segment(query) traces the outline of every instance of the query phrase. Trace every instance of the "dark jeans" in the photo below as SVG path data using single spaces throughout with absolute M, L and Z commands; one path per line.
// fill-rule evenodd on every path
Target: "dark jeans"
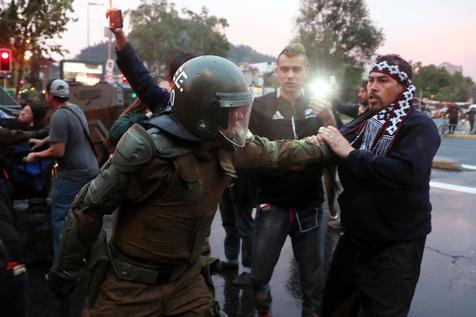
M 232 194 L 230 189 L 227 189 L 222 196 L 219 206 L 223 226 L 226 234 L 225 235 L 224 246 L 226 259 L 230 261 L 237 261 L 240 253 L 240 238 L 241 240 L 241 258 L 243 267 L 251 267 L 251 243 L 253 235 L 254 225 L 254 221 L 251 214 L 254 207 L 254 204 L 233 199 Z
M 326 285 L 322 314 L 323 317 L 349 317 L 353 316 L 360 317 L 402 317 L 407 316 L 419 276 L 424 247 L 426 238 L 413 241 L 389 245 L 381 249 L 373 251 L 364 251 L 352 242 L 350 238 L 345 235 L 340 238 L 336 247 Z
M 287 236 L 290 235 L 294 256 L 298 265 L 303 302 L 302 307 L 302 316 L 313 316 L 321 307 L 323 282 L 322 277 L 322 262 L 324 248 L 323 243 L 324 239 L 321 232 L 322 207 L 312 207 L 300 209 L 281 208 L 277 206 L 271 207 L 259 207 L 255 221 L 255 232 L 253 241 L 252 262 L 252 279 L 257 309 L 261 313 L 268 313 L 271 308 L 271 295 L 269 284 L 272 274 Z
M 52 236 L 53 244 L 55 254 L 59 244 L 60 236 L 63 230 L 65 218 L 70 207 L 76 195 L 89 180 L 72 180 L 66 177 L 58 176 L 55 181 L 54 186 L 54 191 L 52 196 L 51 205 Z

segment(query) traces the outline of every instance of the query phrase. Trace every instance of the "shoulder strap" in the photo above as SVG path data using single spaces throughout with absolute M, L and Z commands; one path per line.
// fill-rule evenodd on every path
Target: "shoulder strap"
M 83 122 L 79 116 L 74 112 L 74 110 L 64 105 L 64 106 L 60 108 L 65 109 L 71 112 L 79 121 L 85 135 L 95 156 L 97 156 L 97 154 L 95 150 L 94 145 L 85 126 L 84 126 Z

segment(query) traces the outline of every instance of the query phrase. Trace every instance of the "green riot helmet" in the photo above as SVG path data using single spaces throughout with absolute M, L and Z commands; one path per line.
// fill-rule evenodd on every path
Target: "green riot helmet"
M 173 77 L 174 86 L 170 94 L 171 116 L 201 141 L 218 139 L 222 136 L 235 145 L 244 146 L 253 99 L 253 95 L 243 74 L 236 65 L 224 58 L 218 56 L 207 55 L 194 58 L 183 64 L 177 71 Z

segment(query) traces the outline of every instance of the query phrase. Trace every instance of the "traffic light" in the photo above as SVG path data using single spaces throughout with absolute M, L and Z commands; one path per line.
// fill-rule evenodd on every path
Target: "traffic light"
M 11 51 L 10 49 L 0 48 L 0 72 L 11 72 L 12 70 L 12 56 Z

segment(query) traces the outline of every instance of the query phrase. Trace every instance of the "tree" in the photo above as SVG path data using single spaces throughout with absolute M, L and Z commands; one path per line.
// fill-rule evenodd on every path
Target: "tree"
M 267 55 L 261 54 L 253 49 L 252 47 L 244 45 L 238 45 L 236 46 L 230 45 L 230 48 L 228 52 L 227 58 L 237 64 L 242 63 L 261 63 L 274 62 L 275 58 L 271 56 Z
M 450 76 L 450 85 L 446 87 L 442 87 L 442 88 L 437 95 L 436 98 L 439 98 L 440 100 L 455 101 L 468 101 L 470 94 L 470 90 L 474 84 L 473 80 L 469 77 L 463 76 L 461 72 L 456 72 Z
M 37 0 L 10 0 L 7 5 L 0 4 L 0 41 L 0 46 L 11 48 L 13 56 L 15 73 L 16 88 L 17 96 L 25 68 L 25 52 L 28 50 L 37 58 L 44 55 L 50 56 L 52 52 L 62 54 L 65 52 L 60 45 L 50 43 L 51 39 L 59 37 L 66 30 L 65 26 L 71 19 L 68 14 L 73 12 L 72 5 L 73 0 L 51 0 L 47 1 Z
M 467 101 L 469 98 L 469 92 L 474 83 L 470 77 L 466 77 L 461 74 L 461 72 L 456 72 L 452 75 L 445 69 L 432 64 L 427 66 L 422 66 L 414 76 L 414 82 L 417 89 L 416 95 L 425 98 L 444 101 Z
M 355 98 L 356 93 L 363 70 L 363 64 L 369 61 L 383 41 L 382 31 L 376 28 L 369 19 L 367 10 L 364 0 L 301 0 L 300 16 L 297 19 L 298 39 L 306 48 L 308 56 L 312 66 L 318 69 L 319 73 L 325 76 L 335 75 L 341 85 L 344 99 Z
M 258 53 L 255 50 L 248 46 L 242 45 L 235 46 L 230 44 L 227 56 L 228 59 L 237 64 L 244 63 L 253 63 L 274 62 L 275 58 L 274 57 Z M 73 60 L 82 61 L 105 64 L 107 60 L 107 53 L 108 45 L 105 41 L 97 44 L 84 48 L 79 52 L 79 54 L 72 58 Z
M 203 6 L 199 14 L 187 9 L 183 9 L 182 12 L 185 16 L 183 22 L 185 27 L 183 31 L 181 31 L 186 33 L 185 40 L 181 42 L 182 49 L 184 48 L 201 52 L 204 54 L 211 54 L 221 56 L 226 56 L 229 49 L 229 44 L 223 32 L 224 28 L 228 27 L 227 19 L 222 18 L 218 18 L 215 16 L 209 16 L 208 9 Z
M 108 42 L 101 42 L 94 45 L 88 47 L 82 48 L 79 54 L 74 57 L 73 60 L 90 62 L 95 63 L 106 64 L 107 60 L 108 50 Z M 114 40 L 112 44 L 114 47 Z
M 438 67 L 434 65 L 429 65 L 420 67 L 418 71 L 414 76 L 413 81 L 416 87 L 417 87 L 416 96 L 420 96 L 424 98 L 434 99 L 438 93 L 441 87 L 450 86 L 450 74 L 443 68 Z
M 174 4 L 170 3 L 166 0 L 153 0 L 150 3 L 143 1 L 136 10 L 130 11 L 130 19 L 132 27 L 130 37 L 138 53 L 147 64 L 152 73 L 158 73 L 161 65 L 165 64 L 178 50 L 189 51 L 197 51 L 204 54 L 210 54 L 222 56 L 226 56 L 229 47 L 229 43 L 222 31 L 228 25 L 226 20 L 209 14 L 207 9 L 203 8 L 199 14 L 187 9 L 182 9 L 182 15 L 176 10 Z

